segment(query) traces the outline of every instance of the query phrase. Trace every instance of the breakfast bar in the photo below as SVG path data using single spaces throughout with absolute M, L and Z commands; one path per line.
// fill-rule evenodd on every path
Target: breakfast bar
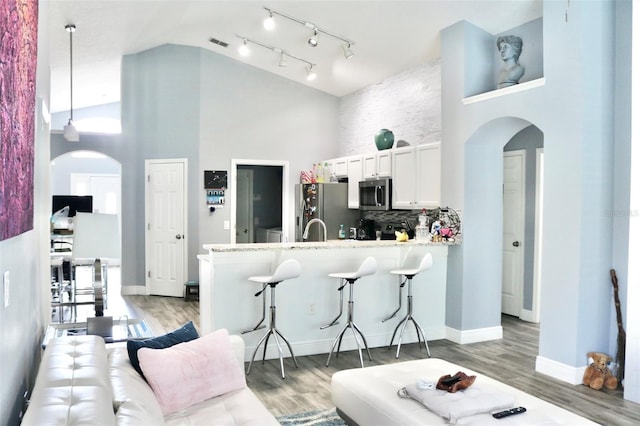
M 335 336 L 345 323 L 347 308 L 336 326 L 320 329 L 335 318 L 340 310 L 339 279 L 328 277 L 330 273 L 355 270 L 366 257 L 371 256 L 377 260 L 377 272 L 358 281 L 354 288 L 354 320 L 365 335 L 369 348 L 388 345 L 398 321 L 403 317 L 407 307 L 407 288 L 399 298 L 400 277 L 388 273 L 393 269 L 415 266 L 428 251 L 433 256 L 433 266 L 413 279 L 414 316 L 424 330 L 427 341 L 445 338 L 445 304 L 448 246 L 454 243 L 430 243 L 383 241 L 336 240 L 324 242 L 306 242 L 239 244 L 204 244 L 205 254 L 200 255 L 200 300 L 201 330 L 205 334 L 224 327 L 232 334 L 239 334 L 254 327 L 262 316 L 262 297 L 254 295 L 263 288 L 247 280 L 249 276 L 270 274 L 285 259 L 296 259 L 301 263 L 302 271 L 299 277 L 285 281 L 278 286 L 277 301 L 278 328 L 291 343 L 295 356 L 328 353 Z M 249 359 L 265 330 L 259 330 L 242 334 L 246 344 L 245 359 Z M 347 333 L 342 344 L 343 350 L 357 349 L 352 334 Z M 417 342 L 415 329 L 406 329 L 402 343 Z M 272 340 L 267 350 L 267 359 L 279 356 Z M 394 318 L 381 322 L 398 309 L 399 299 L 403 302 L 402 307 Z

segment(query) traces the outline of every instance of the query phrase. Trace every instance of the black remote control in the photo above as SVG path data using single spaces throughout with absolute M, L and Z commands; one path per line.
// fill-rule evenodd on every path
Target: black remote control
M 503 418 L 508 416 L 522 413 L 526 412 L 526 408 L 522 407 L 518 407 L 516 408 L 508 409 L 503 411 L 492 414 L 493 417 L 497 419 Z

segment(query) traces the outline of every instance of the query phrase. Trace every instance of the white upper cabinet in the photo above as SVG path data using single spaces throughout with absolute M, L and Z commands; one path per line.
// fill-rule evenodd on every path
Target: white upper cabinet
M 391 177 L 391 173 L 392 169 L 391 164 L 391 150 L 385 150 L 380 152 L 363 155 L 363 179 L 376 179 L 388 177 Z
M 348 177 L 348 157 L 340 157 L 342 158 L 337 158 L 325 161 L 328 163 L 330 170 L 336 177 L 340 178 L 344 178 Z
M 441 143 L 433 143 L 431 144 L 416 146 L 416 202 L 418 208 L 435 208 L 440 206 L 441 194 Z
M 347 161 L 348 165 L 348 208 L 359 209 L 359 183 L 363 177 L 363 160 L 362 156 L 354 156 L 352 157 L 348 157 Z
M 392 209 L 414 209 L 439 207 L 440 201 L 440 177 L 441 173 L 440 158 L 440 142 L 411 147 L 401 148 L 392 151 Z
M 404 147 L 393 150 L 392 155 L 392 168 L 393 172 L 392 181 L 392 209 L 412 209 L 415 199 L 415 170 L 416 164 L 414 147 Z

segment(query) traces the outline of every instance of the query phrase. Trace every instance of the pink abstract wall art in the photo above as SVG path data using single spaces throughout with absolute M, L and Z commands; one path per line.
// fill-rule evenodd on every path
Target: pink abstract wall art
M 0 240 L 4 240 L 33 229 L 33 215 L 34 199 L 33 190 L 34 174 L 35 96 L 37 55 L 38 0 L 0 0 Z

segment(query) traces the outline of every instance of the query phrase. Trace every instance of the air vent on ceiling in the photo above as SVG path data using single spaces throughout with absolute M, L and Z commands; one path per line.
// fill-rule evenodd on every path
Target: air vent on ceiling
M 225 42 L 212 37 L 209 40 L 210 42 L 226 48 L 227 46 L 228 48 L 228 43 Z

